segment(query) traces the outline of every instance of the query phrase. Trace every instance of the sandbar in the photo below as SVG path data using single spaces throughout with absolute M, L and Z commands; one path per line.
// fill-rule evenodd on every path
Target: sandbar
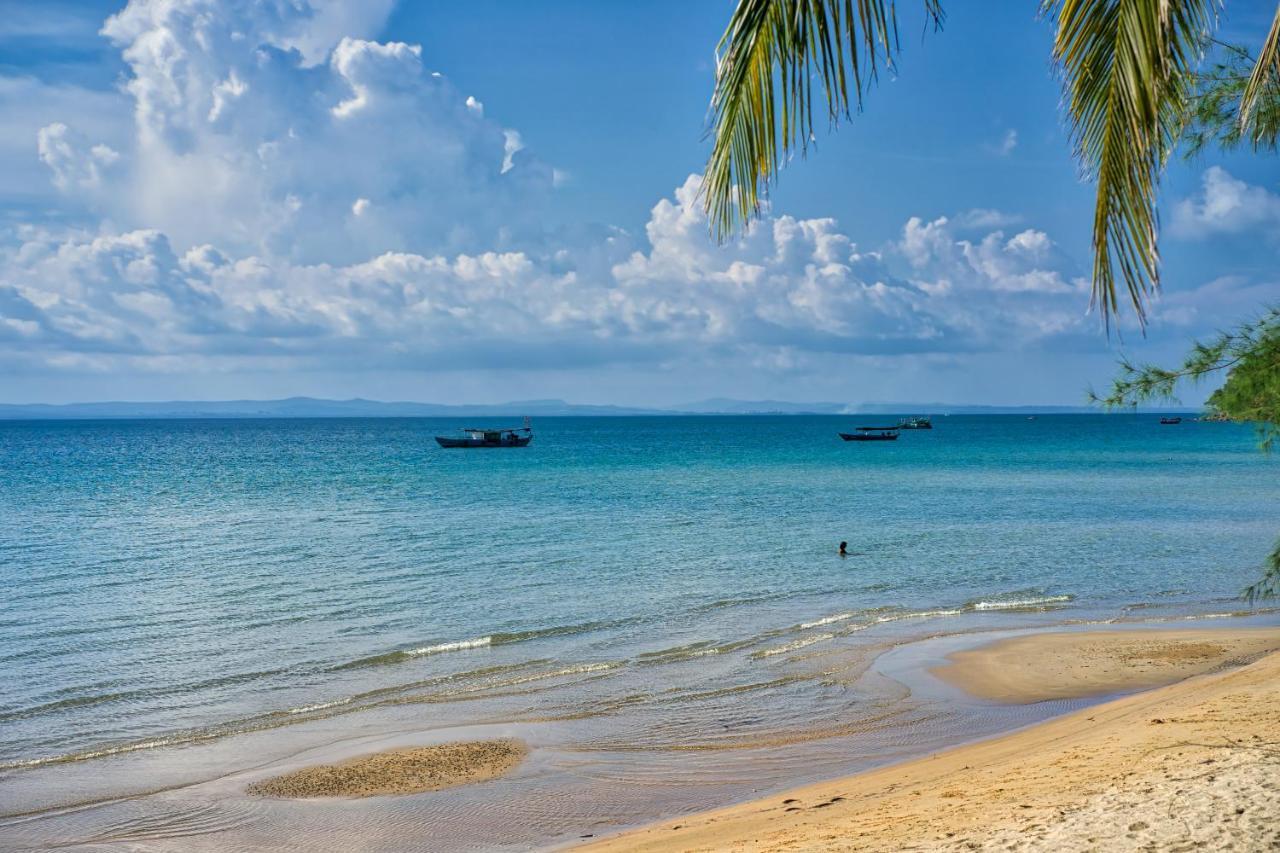
M 523 741 L 512 739 L 449 743 L 415 748 L 392 750 L 358 757 L 336 764 L 311 766 L 253 784 L 247 789 L 250 794 L 279 798 L 310 798 L 331 797 L 352 798 L 420 793 L 491 780 L 502 776 L 520 764 L 529 752 Z
M 1017 704 L 1131 692 L 1170 684 L 1197 675 L 1246 662 L 1280 648 L 1280 629 L 1261 628 L 1257 629 L 1229 629 L 1107 630 L 1039 633 L 1009 638 L 975 649 L 956 652 L 948 656 L 948 664 L 930 670 L 933 674 L 979 698 Z

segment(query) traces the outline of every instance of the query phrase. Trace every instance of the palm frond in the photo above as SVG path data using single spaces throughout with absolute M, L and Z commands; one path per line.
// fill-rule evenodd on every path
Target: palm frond
M 1119 288 L 1124 288 L 1140 322 L 1145 326 L 1145 301 L 1159 286 L 1157 187 L 1160 173 L 1181 131 L 1195 81 L 1194 72 L 1217 19 L 1217 0 L 1047 0 L 1043 8 L 1058 17 L 1053 56 L 1064 78 L 1065 106 L 1072 129 L 1077 156 L 1086 174 L 1097 182 L 1093 232 L 1093 305 L 1098 307 L 1109 327 L 1120 306 Z
M 1239 107 L 1241 127 L 1247 135 L 1256 117 L 1256 109 L 1260 100 L 1265 100 L 1269 95 L 1271 100 L 1275 101 L 1277 88 L 1280 88 L 1280 5 L 1278 5 L 1275 17 L 1249 79 L 1245 86 Z
M 818 108 L 833 126 L 861 106 L 865 89 L 876 80 L 881 65 L 891 68 L 899 46 L 894 0 L 740 0 L 717 49 L 716 83 L 709 114 L 713 148 L 705 172 L 704 201 L 715 234 L 722 239 L 760 212 L 761 203 L 787 154 L 797 148 L 805 151 L 814 133 L 814 79 L 823 87 Z M 941 0 L 923 0 L 926 12 L 936 27 L 942 20 Z

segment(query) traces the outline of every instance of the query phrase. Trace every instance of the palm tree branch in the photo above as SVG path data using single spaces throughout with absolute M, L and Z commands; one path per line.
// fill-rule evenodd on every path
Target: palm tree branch
M 876 81 L 880 67 L 891 67 L 899 48 L 895 0 L 740 0 L 717 49 L 716 83 L 710 107 L 710 133 L 714 144 L 705 170 L 704 201 L 714 232 L 722 239 L 760 213 L 761 204 L 786 157 L 797 148 L 805 152 L 814 133 L 814 84 L 821 85 L 820 108 L 831 127 L 861 108 L 865 90 Z M 941 0 L 923 0 L 927 15 L 937 26 L 942 20 Z
M 1065 107 L 1077 155 L 1085 174 L 1097 182 L 1093 234 L 1093 303 L 1109 325 L 1120 304 L 1121 286 L 1144 325 L 1146 300 L 1159 286 L 1157 186 L 1161 171 L 1181 131 L 1202 50 L 1216 20 L 1217 0 L 1047 0 L 1043 9 L 1059 18 L 1053 54 L 1064 81 Z
M 1255 116 L 1255 109 L 1259 100 L 1269 88 L 1273 90 L 1280 85 L 1280 6 L 1278 6 L 1275 17 L 1242 95 L 1239 108 L 1241 128 L 1247 132 Z

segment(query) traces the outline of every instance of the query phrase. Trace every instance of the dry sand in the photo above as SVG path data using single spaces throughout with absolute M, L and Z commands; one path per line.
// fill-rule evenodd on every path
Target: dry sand
M 313 766 L 251 785 L 247 791 L 256 795 L 287 798 L 336 797 L 362 797 L 426 792 L 498 778 L 521 763 L 528 751 L 526 745 L 517 739 L 453 743 L 417 748 L 395 750 L 359 757 L 339 764 Z
M 634 831 L 589 845 L 589 850 L 912 850 L 1165 851 L 1198 849 L 1268 851 L 1280 850 L 1280 653 L 1272 653 L 1239 668 L 1200 676 L 1082 710 L 1018 732 L 897 765 Z M 1061 695 L 1052 679 L 1076 644 L 1091 644 L 1086 656 L 1098 661 L 1098 677 L 1082 675 L 1077 688 L 1089 692 L 1125 689 L 1133 683 L 1115 678 L 1128 665 L 1144 685 L 1156 668 L 1168 666 L 1184 674 L 1221 665 L 1262 640 L 1260 632 L 1226 629 L 1130 634 L 1125 632 L 1046 634 L 1019 640 L 1021 678 L 999 684 L 999 691 L 1032 699 Z M 1280 645 L 1280 630 L 1269 630 L 1272 646 Z M 980 649 L 965 665 L 979 667 Z M 1036 672 L 1052 673 L 1048 680 L 1034 678 Z M 1008 652 L 996 643 L 992 655 Z
M 948 657 L 949 665 L 933 669 L 931 673 L 976 696 L 1006 703 L 1022 703 L 1130 692 L 1170 684 L 1192 676 L 1250 661 L 1267 652 L 1280 650 L 1280 631 L 1273 629 L 1175 629 L 1044 633 L 1011 638 L 973 650 L 957 652 Z

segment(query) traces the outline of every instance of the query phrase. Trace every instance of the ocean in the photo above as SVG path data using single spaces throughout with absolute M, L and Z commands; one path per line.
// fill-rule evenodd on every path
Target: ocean
M 1197 617 L 1276 620 L 1239 600 L 1280 530 L 1280 467 L 1259 452 L 1250 426 L 1192 421 L 1165 427 L 1152 414 L 935 417 L 935 430 L 904 432 L 898 442 L 842 443 L 836 433 L 875 418 L 813 416 L 550 418 L 534 421 L 534 442 L 525 449 L 440 450 L 432 437 L 464 425 L 447 419 L 0 421 L 0 848 L 123 841 L 145 848 L 305 849 L 292 828 L 325 826 L 360 837 L 362 849 L 392 849 L 429 830 L 440 850 L 548 845 L 898 758 L 1058 713 L 1071 703 L 1016 710 L 981 705 L 893 677 L 880 655 L 925 639 L 940 649 L 959 638 L 1059 624 L 1160 624 Z M 244 797 L 241 781 L 256 768 L 385 744 L 446 740 L 476 734 L 516 734 L 534 745 L 534 757 L 514 777 L 455 793 L 347 804 L 336 813 Z

